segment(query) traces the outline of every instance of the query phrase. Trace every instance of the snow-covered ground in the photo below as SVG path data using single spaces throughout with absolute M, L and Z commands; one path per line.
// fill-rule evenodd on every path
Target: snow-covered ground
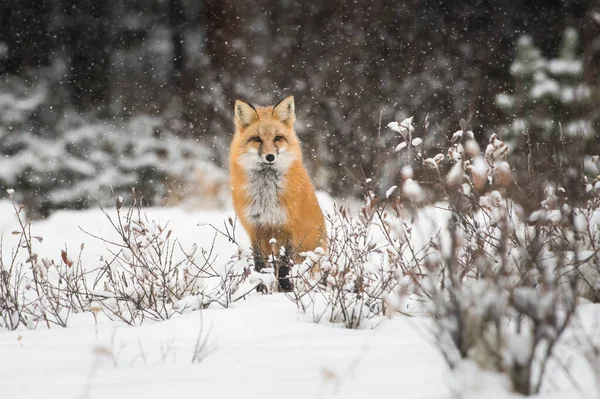
M 350 330 L 325 324 L 315 324 L 283 294 L 252 297 L 237 302 L 227 309 L 216 307 L 175 316 L 164 322 L 145 322 L 142 326 L 132 327 L 102 319 L 96 324 L 91 313 L 71 315 L 68 328 L 54 327 L 48 330 L 40 326 L 35 330 L 0 331 L 0 398 L 165 398 L 331 398 L 397 397 L 408 398 L 450 398 L 457 394 L 473 398 L 494 398 L 517 397 L 509 393 L 503 380 L 466 367 L 456 376 L 449 372 L 428 331 L 428 318 L 399 316 L 383 320 L 376 328 L 369 330 Z M 84 242 L 82 264 L 94 264 L 105 251 L 103 243 L 85 234 L 82 230 L 107 238 L 113 234 L 101 210 L 56 212 L 50 219 L 33 223 L 33 235 L 44 237 L 43 242 L 35 244 L 40 255 L 58 259 L 63 248 L 76 252 Z M 168 224 L 184 248 L 196 243 L 200 246 L 211 246 L 214 239 L 219 258 L 225 262 L 237 248 L 213 230 L 210 224 L 220 227 L 233 211 L 192 210 L 181 208 L 154 208 L 147 210 L 149 218 Z M 599 397 L 589 367 L 566 346 L 560 350 L 580 388 L 575 387 L 555 363 L 549 370 L 550 376 L 541 396 L 545 398 Z M 3 256 L 8 257 L 17 237 L 10 234 L 16 227 L 9 202 L 0 202 L 0 231 L 3 235 Z M 584 321 L 600 327 L 600 306 L 586 305 L 581 308 Z M 207 356 L 199 363 L 191 362 L 198 336 L 206 340 Z M 236 237 L 243 246 L 249 243 L 240 227 Z M 326 209 L 332 204 L 322 197 Z
M 135 328 L 118 326 L 108 323 L 99 326 L 97 339 L 92 315 L 83 315 L 73 320 L 73 328 L 4 333 L 0 335 L 1 358 L 0 363 L 0 390 L 5 398 L 62 398 L 69 397 L 114 398 L 137 397 L 162 398 L 172 395 L 176 397 L 248 398 L 317 398 L 338 390 L 342 397 L 360 398 L 369 393 L 380 397 L 395 392 L 410 393 L 410 397 L 437 397 L 449 391 L 441 356 L 421 337 L 412 320 L 399 319 L 388 322 L 382 328 L 370 331 L 353 331 L 314 324 L 303 319 L 289 300 L 282 294 L 249 299 L 230 309 L 209 309 L 202 312 L 205 332 L 211 327 L 208 338 L 215 351 L 199 364 L 191 364 L 195 342 L 201 329 L 200 312 L 183 315 L 164 322 L 150 324 Z

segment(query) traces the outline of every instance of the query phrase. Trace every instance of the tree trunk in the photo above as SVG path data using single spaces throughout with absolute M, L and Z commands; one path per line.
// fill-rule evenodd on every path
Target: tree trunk
M 238 73 L 242 71 L 244 62 L 243 57 L 244 50 L 237 46 L 241 28 L 241 24 L 245 23 L 242 17 L 243 13 L 240 12 L 241 2 L 234 0 L 206 0 L 203 6 L 203 18 L 206 23 L 205 30 L 206 34 L 205 39 L 205 47 L 209 57 L 212 69 L 215 73 L 215 79 L 217 83 L 221 88 L 227 99 L 233 98 L 235 94 L 233 85 Z
M 518 365 L 514 365 L 511 370 L 511 378 L 513 385 L 514 391 L 525 396 L 528 396 L 532 394 L 531 389 L 531 363 L 524 366 Z
M 7 53 L 4 57 L 0 57 L 0 72 L 6 72 L 19 75 L 25 67 L 35 67 L 48 65 L 53 43 L 51 36 L 48 32 L 48 23 L 51 11 L 48 0 L 8 0 L 0 3 L 0 41 L 6 45 Z
M 175 88 L 179 91 L 180 95 L 183 95 L 185 69 L 186 65 L 184 39 L 184 31 L 186 22 L 183 5 L 181 0 L 170 0 L 169 7 L 169 22 L 171 30 L 173 54 L 173 63 L 172 78 Z
M 108 92 L 110 79 L 109 75 L 110 59 L 110 38 L 107 27 L 109 20 L 109 0 L 65 0 L 66 19 L 65 46 L 69 57 L 71 73 L 68 82 L 73 103 L 78 107 L 79 111 L 97 110 L 101 111 L 108 106 Z

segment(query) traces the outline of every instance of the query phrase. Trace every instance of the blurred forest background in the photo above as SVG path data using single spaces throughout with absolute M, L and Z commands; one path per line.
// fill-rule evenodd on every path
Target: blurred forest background
M 383 192 L 397 179 L 398 158 L 392 149 L 400 142 L 397 134 L 384 127 L 388 122 L 414 115 L 419 130 L 428 116 L 429 130 L 420 134 L 432 148 L 445 146 L 464 117 L 482 145 L 493 132 L 512 145 L 512 156 L 523 155 L 525 131 L 532 140 L 541 168 L 546 157 L 560 157 L 558 148 L 576 148 L 582 155 L 598 153 L 600 109 L 600 9 L 595 1 L 567 0 L 493 2 L 480 0 L 450 1 L 410 1 L 176 0 L 2 0 L 0 10 L 0 189 L 13 187 L 36 216 L 44 216 L 56 209 L 86 207 L 111 201 L 111 189 L 125 197 L 135 185 L 150 204 L 169 204 L 192 195 L 217 205 L 226 200 L 227 152 L 233 128 L 233 103 L 238 97 L 256 104 L 270 104 L 291 93 L 296 99 L 298 122 L 296 128 L 304 144 L 306 159 L 317 187 L 338 196 L 358 195 L 361 187 L 353 183 L 350 173 L 373 175 L 380 164 L 379 183 Z

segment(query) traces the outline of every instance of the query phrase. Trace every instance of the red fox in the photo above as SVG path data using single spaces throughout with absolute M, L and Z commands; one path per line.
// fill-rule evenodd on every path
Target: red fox
M 249 235 L 254 252 L 255 266 L 258 270 L 265 265 L 265 261 L 275 248 L 275 255 L 280 256 L 279 249 L 282 245 L 288 255 L 292 254 L 297 261 L 297 252 L 313 250 L 319 247 L 326 251 L 326 231 L 324 217 L 316 198 L 315 191 L 303 163 L 300 143 L 293 127 L 295 119 L 295 108 L 293 96 L 289 96 L 273 106 L 257 107 L 243 101 L 237 100 L 234 108 L 236 130 L 230 148 L 230 166 L 232 193 L 234 208 L 244 228 Z M 290 289 L 291 284 L 287 278 L 288 268 L 282 264 L 279 270 L 279 286 L 285 290 Z

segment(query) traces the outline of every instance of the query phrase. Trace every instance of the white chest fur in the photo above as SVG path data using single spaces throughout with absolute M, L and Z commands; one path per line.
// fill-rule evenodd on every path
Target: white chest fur
M 286 223 L 288 217 L 287 212 L 281 203 L 279 197 L 283 191 L 284 187 L 284 172 L 275 168 L 261 168 L 257 169 L 246 170 L 247 183 L 246 190 L 250 198 L 250 204 L 246 211 L 246 216 L 250 222 L 259 225 L 267 226 L 282 225 Z

